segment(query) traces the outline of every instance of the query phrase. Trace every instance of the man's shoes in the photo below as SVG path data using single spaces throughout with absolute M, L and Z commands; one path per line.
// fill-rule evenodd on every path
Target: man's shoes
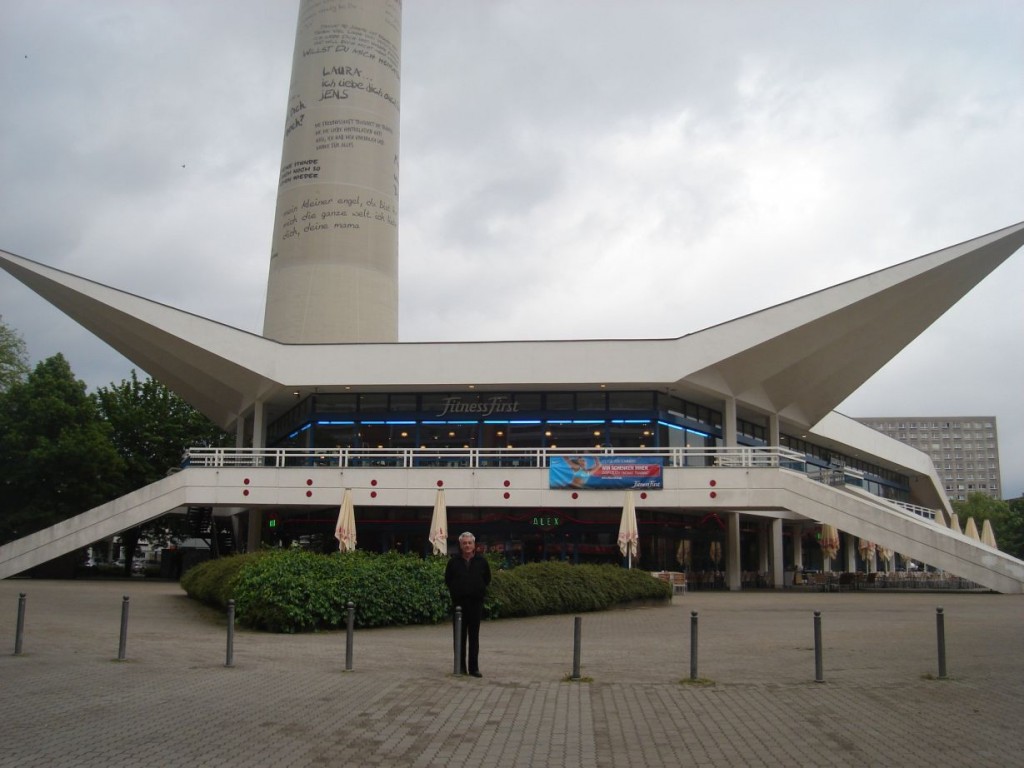
M 468 674 L 473 677 L 478 678 L 483 678 L 482 673 L 478 670 L 474 671 L 472 671 Z

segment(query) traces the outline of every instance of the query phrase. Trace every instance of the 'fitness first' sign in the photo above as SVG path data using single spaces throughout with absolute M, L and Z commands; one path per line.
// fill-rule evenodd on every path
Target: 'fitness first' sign
M 564 488 L 599 489 L 663 489 L 663 460 L 659 458 L 616 456 L 551 456 L 549 468 L 549 487 L 553 489 Z

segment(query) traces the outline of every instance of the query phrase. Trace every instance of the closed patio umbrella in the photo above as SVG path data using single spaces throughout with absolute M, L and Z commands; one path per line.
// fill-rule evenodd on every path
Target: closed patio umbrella
M 869 567 L 870 568 L 874 568 L 874 558 L 876 550 L 876 543 L 861 538 L 858 541 L 858 549 L 862 558 Z
M 676 553 L 676 559 L 678 564 L 686 568 L 690 567 L 692 558 L 691 551 L 691 541 L 684 539 L 679 542 Z
M 839 549 L 839 538 L 837 529 L 833 526 L 828 524 L 823 524 L 821 534 L 820 547 L 823 555 L 831 559 L 835 558 Z
M 448 528 L 445 495 L 443 489 L 438 489 L 430 525 L 429 541 L 432 545 L 432 553 L 436 555 L 447 555 L 448 547 Z
M 890 548 L 882 546 L 879 546 L 877 550 L 879 558 L 884 562 L 884 570 L 888 572 L 894 556 L 894 551 Z
M 623 556 L 627 557 L 627 567 L 631 568 L 633 558 L 639 556 L 639 544 L 638 527 L 632 490 L 626 492 L 618 536 L 618 545 Z
M 722 555 L 722 549 L 721 542 L 717 541 L 712 541 L 709 546 L 709 556 L 715 566 L 717 571 Z
M 339 540 L 339 550 L 343 552 L 356 550 L 356 532 L 354 510 L 350 489 L 345 489 L 340 509 L 334 537 Z

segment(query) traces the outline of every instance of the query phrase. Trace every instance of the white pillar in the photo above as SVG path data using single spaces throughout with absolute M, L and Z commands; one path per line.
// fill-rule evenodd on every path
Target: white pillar
M 852 572 L 856 571 L 856 537 L 846 533 L 844 537 L 845 543 L 845 556 L 846 564 L 845 571 Z
M 768 522 L 763 519 L 759 519 L 757 525 L 758 547 L 758 571 L 768 576 L 770 568 L 770 558 L 768 528 Z
M 398 211 L 401 0 L 303 0 L 300 4 L 287 109 L 263 332 L 266 337 L 289 343 L 397 342 L 398 338 Z
M 770 584 L 776 589 L 782 589 L 784 585 L 783 566 L 784 566 L 783 547 L 783 523 L 781 518 L 774 518 L 770 520 L 771 564 Z
M 263 400 L 258 399 L 254 402 L 253 409 L 253 426 L 252 447 L 255 449 L 263 449 L 266 445 L 265 405 Z
M 726 584 L 728 589 L 734 591 L 741 589 L 740 551 L 740 518 L 738 512 L 726 512 L 727 523 L 726 570 Z
M 733 447 L 737 446 L 737 412 L 736 401 L 734 397 L 729 397 L 724 400 L 723 417 L 723 439 L 726 447 Z
M 263 515 L 261 509 L 248 509 L 247 552 L 254 552 L 258 550 L 261 544 Z M 264 422 L 265 406 L 263 400 L 256 400 L 253 406 L 253 429 L 252 446 L 255 450 L 265 447 L 265 429 Z
M 769 414 L 768 433 L 768 441 L 771 446 L 778 447 L 780 444 L 780 427 L 778 414 L 773 413 Z
M 801 523 L 794 523 L 791 528 L 793 547 L 793 559 L 794 569 L 803 570 L 802 545 L 802 535 L 803 527 Z

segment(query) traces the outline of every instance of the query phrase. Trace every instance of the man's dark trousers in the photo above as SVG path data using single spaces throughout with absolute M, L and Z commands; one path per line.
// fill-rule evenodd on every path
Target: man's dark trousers
M 461 658 L 459 668 L 462 673 L 479 673 L 479 633 L 483 610 L 483 601 L 471 598 L 462 598 L 457 606 L 462 608 Z

